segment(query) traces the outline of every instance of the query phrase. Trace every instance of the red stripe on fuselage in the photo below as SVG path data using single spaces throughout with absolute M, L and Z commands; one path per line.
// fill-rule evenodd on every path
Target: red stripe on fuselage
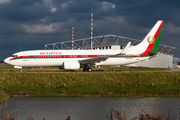
M 86 57 L 92 58 L 92 57 L 96 58 L 94 57 L 99 57 L 112 56 L 109 54 L 105 54 L 107 55 L 102 54 L 104 55 L 35 55 L 25 56 L 21 56 L 15 57 L 9 60 L 23 59 L 21 58 L 25 59 L 30 58 L 36 59 L 37 58 L 81 58 L 85 57 L 88 58 Z M 116 57 L 141 57 L 139 55 L 127 54 L 123 55 L 116 55 Z

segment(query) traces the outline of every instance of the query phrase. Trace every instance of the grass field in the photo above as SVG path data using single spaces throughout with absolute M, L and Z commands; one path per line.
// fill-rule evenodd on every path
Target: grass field
M 11 95 L 18 94 L 22 95 L 43 96 L 180 96 L 180 72 L 89 72 L 50 72 L 52 73 L 46 72 L 22 72 L 24 73 L 16 72 L 0 72 L 0 85 L 2 85 L 6 88 L 5 92 Z

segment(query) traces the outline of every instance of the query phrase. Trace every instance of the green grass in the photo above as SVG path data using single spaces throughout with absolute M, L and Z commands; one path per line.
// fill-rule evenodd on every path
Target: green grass
M 9 65 L 5 63 L 1 63 L 0 66 L 0 70 L 1 70 L 11 69 L 9 70 L 14 69 L 14 66 Z
M 25 72 L 21 73 L 8 72 L 4 73 L 0 73 L 0 85 L 4 85 L 6 89 L 6 93 L 11 94 L 25 94 L 23 95 L 32 94 L 36 95 L 41 94 L 53 94 L 58 95 L 62 94 L 71 95 L 90 95 L 94 96 L 98 95 L 103 96 L 180 96 L 180 72 L 90 72 L 92 73 L 86 72 L 61 72 L 55 73 L 57 72 L 51 73 L 33 73 Z

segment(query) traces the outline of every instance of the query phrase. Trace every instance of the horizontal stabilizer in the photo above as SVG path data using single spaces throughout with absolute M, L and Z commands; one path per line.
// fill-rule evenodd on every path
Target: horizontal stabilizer
M 151 52 L 149 52 L 149 54 L 153 54 L 161 52 L 171 50 L 175 48 L 168 48 L 170 49 L 159 50 Z
M 160 52 L 156 52 L 158 53 L 153 53 L 152 57 L 151 55 L 149 59 L 151 59 L 160 55 Z

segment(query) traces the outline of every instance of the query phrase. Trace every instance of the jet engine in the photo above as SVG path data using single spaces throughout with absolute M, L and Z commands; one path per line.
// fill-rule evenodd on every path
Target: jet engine
M 77 61 L 66 61 L 68 62 L 64 62 L 63 65 L 63 69 L 70 70 L 76 70 L 80 69 L 80 63 Z

